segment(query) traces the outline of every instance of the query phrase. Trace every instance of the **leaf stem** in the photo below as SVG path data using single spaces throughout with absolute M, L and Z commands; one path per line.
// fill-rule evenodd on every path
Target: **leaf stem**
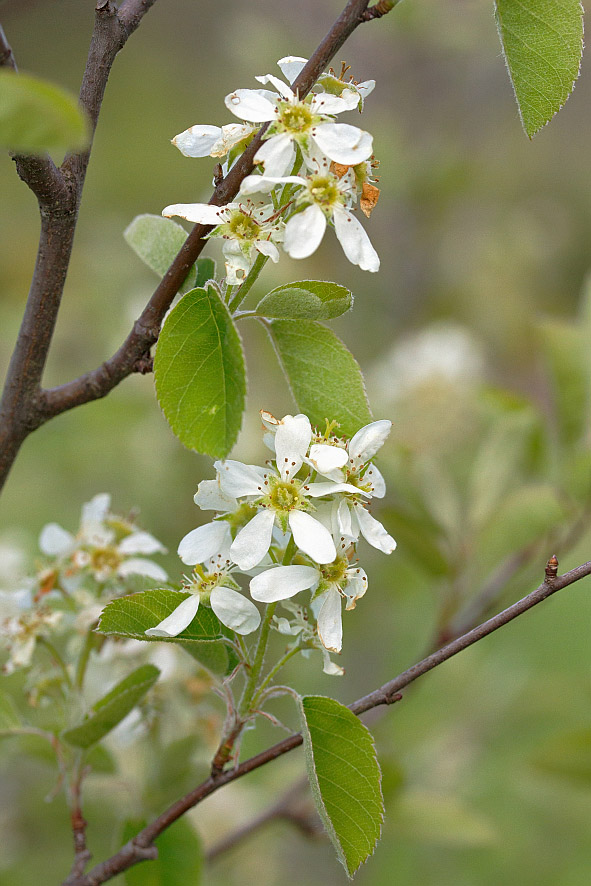
M 72 682 L 66 663 L 54 645 L 45 636 L 37 636 L 37 642 L 44 646 L 59 667 L 63 674 L 67 685 L 71 690 L 73 687 Z
M 292 647 L 283 655 L 269 672 L 260 685 L 252 700 L 252 707 L 256 707 L 264 691 L 276 675 L 291 658 L 300 651 L 300 646 L 297 644 Z
M 267 605 L 264 619 L 261 628 L 255 656 L 250 675 L 244 689 L 238 708 L 238 713 L 240 718 L 244 717 L 251 709 L 251 704 L 264 661 L 270 630 L 271 621 L 278 603 L 274 602 Z

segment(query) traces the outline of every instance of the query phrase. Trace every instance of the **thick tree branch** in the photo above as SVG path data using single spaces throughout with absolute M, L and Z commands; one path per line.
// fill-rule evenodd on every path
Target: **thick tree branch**
M 18 173 L 38 198 L 41 217 L 41 231 L 36 262 L 22 323 L 10 363 L 0 404 L 0 490 L 25 437 L 46 421 L 48 415 L 40 385 L 60 306 L 70 259 L 82 190 L 93 140 L 83 153 L 68 155 L 59 171 L 49 157 L 15 157 Z M 80 102 L 90 118 L 93 134 L 96 125 L 109 74 L 115 57 L 155 0 L 124 0 L 119 13 L 109 0 L 98 0 L 92 37 L 80 93 Z M 0 57 L 16 68 L 9 46 L 2 31 L 0 38 Z
M 126 377 L 137 369 L 157 339 L 162 321 L 175 296 L 205 244 L 204 238 L 212 227 L 198 224 L 193 229 L 125 341 L 114 355 L 99 367 L 66 384 L 44 392 L 43 406 L 46 420 L 62 412 L 106 395 Z M 294 83 L 300 95 L 305 96 L 354 30 L 363 23 L 369 0 L 351 0 L 320 44 Z M 209 202 L 217 206 L 227 204 L 237 195 L 241 182 L 253 170 L 253 158 L 261 143 L 266 126 L 261 130 L 227 175 L 215 189 Z
M 146 858 L 156 838 L 187 811 L 224 785 L 241 777 L 280 757 L 302 744 L 302 735 L 294 734 L 234 768 L 217 773 L 209 778 L 171 806 L 109 859 L 96 866 L 86 874 L 79 877 L 67 877 L 62 886 L 98 886 Z M 349 705 L 350 710 L 358 716 L 378 706 L 392 704 L 401 699 L 401 692 L 418 678 L 505 625 L 543 601 L 553 594 L 591 574 L 591 560 L 559 577 L 553 572 L 557 565 L 553 557 L 546 566 L 546 579 L 537 589 L 511 606 L 422 660 L 372 692 Z

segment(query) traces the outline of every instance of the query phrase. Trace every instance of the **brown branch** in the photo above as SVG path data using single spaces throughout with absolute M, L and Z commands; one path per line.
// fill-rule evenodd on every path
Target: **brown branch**
M 83 778 L 87 773 L 87 769 L 77 773 L 70 790 L 71 810 L 70 816 L 74 847 L 74 859 L 71 871 L 70 876 L 77 877 L 82 875 L 86 866 L 92 857 L 86 843 L 86 833 L 87 823 L 83 816 L 81 806 L 81 789 Z
M 157 339 L 162 321 L 175 296 L 205 244 L 204 237 L 213 227 L 199 224 L 194 227 L 123 344 L 113 356 L 97 368 L 68 383 L 44 392 L 43 397 L 44 421 L 60 413 L 106 395 L 127 376 L 136 371 L 139 363 L 143 361 Z M 351 34 L 364 20 L 369 0 L 350 0 L 295 81 L 294 86 L 302 97 L 308 93 L 320 75 Z M 230 202 L 237 195 L 242 181 L 253 169 L 253 158 L 261 143 L 266 126 L 264 126 L 224 179 L 216 187 L 209 202 L 217 207 Z
M 173 804 L 109 859 L 96 866 L 86 874 L 77 878 L 69 877 L 62 886 L 98 886 L 147 857 L 146 853 L 153 847 L 154 840 L 176 820 L 222 786 L 239 778 L 282 756 L 302 744 L 302 735 L 294 734 L 237 766 L 211 776 L 193 790 Z M 372 692 L 349 705 L 350 710 L 358 716 L 378 706 L 392 704 L 401 699 L 401 692 L 418 678 L 505 625 L 543 601 L 553 594 L 591 574 L 591 560 L 560 576 L 552 575 L 554 565 L 551 559 L 547 568 L 545 581 L 534 591 L 511 606 L 422 660 Z
M 16 61 L 11 47 L 6 37 L 6 36 L 4 31 L 0 23 L 0 67 L 8 67 L 16 72 L 17 68 Z
M 84 181 L 93 140 L 83 153 L 68 155 L 59 171 L 49 157 L 15 157 L 18 174 L 37 196 L 41 215 L 41 230 L 36 262 L 24 315 L 10 363 L 0 404 L 0 490 L 25 438 L 49 417 L 40 384 L 53 334 L 67 274 Z M 80 93 L 80 100 L 89 117 L 94 132 L 109 74 L 115 57 L 155 0 L 124 0 L 119 13 L 108 0 L 98 0 L 94 27 Z M 13 57 L 3 32 L 0 38 L 0 49 L 6 61 Z

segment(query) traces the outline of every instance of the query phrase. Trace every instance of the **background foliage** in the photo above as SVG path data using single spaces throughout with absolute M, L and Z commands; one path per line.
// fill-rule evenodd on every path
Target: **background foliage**
M 381 516 L 400 546 L 385 565 L 377 555 L 369 566 L 371 589 L 359 611 L 342 662 L 348 671 L 336 690 L 346 703 L 421 657 L 449 613 L 478 590 L 501 562 L 533 543 L 534 566 L 526 556 L 502 596 L 509 602 L 536 584 L 554 544 L 563 570 L 587 558 L 590 539 L 583 510 L 589 490 L 589 386 L 581 297 L 588 268 L 591 219 L 587 155 L 591 82 L 585 74 L 559 118 L 530 142 L 523 134 L 500 54 L 490 0 L 464 0 L 451 4 L 404 3 L 388 21 L 356 32 L 343 54 L 358 76 L 379 81 L 362 123 L 375 134 L 383 195 L 367 229 L 382 260 L 382 272 L 371 276 L 346 265 L 329 238 L 311 260 L 266 269 L 259 295 L 292 279 L 336 279 L 354 292 L 358 308 L 333 324 L 365 369 L 374 413 L 394 420 L 392 442 L 379 462 L 390 488 Z M 390 883 L 395 870 L 399 884 L 587 884 L 590 863 L 588 592 L 578 584 L 439 669 L 407 692 L 405 700 L 372 726 L 385 772 L 386 824 L 375 858 L 357 874 L 360 886 Z M 277 57 L 309 53 L 341 7 L 337 2 L 263 2 L 249 6 L 230 0 L 221 13 L 215 5 L 176 0 L 155 6 L 114 66 L 93 153 L 72 268 L 46 383 L 58 383 L 96 365 L 118 345 L 151 291 L 155 279 L 128 248 L 121 233 L 137 213 L 159 212 L 166 203 L 207 199 L 212 169 L 208 162 L 184 159 L 167 140 L 196 121 L 219 123 L 220 98 L 236 86 L 252 86 L 252 74 L 273 71 Z M 81 503 L 107 489 L 121 513 L 139 504 L 142 524 L 173 549 L 199 516 L 191 498 L 199 480 L 211 474 L 211 462 L 181 448 L 157 410 L 150 376 L 129 379 L 105 399 L 50 422 L 28 439 L 5 490 L 0 542 L 35 551 L 36 533 L 49 519 L 74 528 Z M 0 884 L 10 886 L 40 877 L 55 883 L 70 865 L 66 812 L 61 799 L 43 805 L 54 775 L 41 758 L 23 764 L 5 741 L 0 770 L 4 840 L 0 853 Z M 133 799 L 139 785 L 150 813 L 200 779 L 218 727 L 219 710 L 212 705 L 206 726 L 189 746 L 153 753 L 146 742 L 128 752 L 122 735 L 116 749 L 128 770 L 124 779 L 95 776 L 89 787 L 90 845 L 97 855 L 114 848 L 125 819 L 145 813 Z M 93 4 L 70 0 L 49 4 L 28 1 L 0 6 L 19 67 L 76 90 L 86 54 Z M 298 883 L 346 882 L 325 842 L 311 843 L 280 821 L 216 863 L 207 883 L 285 883 L 285 870 L 298 870 Z M 0 360 L 4 369 L 17 329 L 33 262 L 38 223 L 35 202 L 4 156 L 0 161 L 2 301 L 0 305 Z M 298 752 L 211 797 L 194 820 L 208 846 L 268 803 L 303 770 Z M 251 382 L 239 457 L 255 460 L 260 447 L 256 413 L 261 406 L 281 416 L 291 403 L 283 380 L 266 369 L 271 353 L 265 333 L 245 326 Z M 302 693 L 334 693 L 334 685 L 311 664 L 297 679 Z M 270 725 L 245 738 L 245 752 L 254 751 L 278 736 Z M 562 530 L 583 514 L 582 527 L 566 541 Z M 196 677 L 196 698 L 208 688 Z

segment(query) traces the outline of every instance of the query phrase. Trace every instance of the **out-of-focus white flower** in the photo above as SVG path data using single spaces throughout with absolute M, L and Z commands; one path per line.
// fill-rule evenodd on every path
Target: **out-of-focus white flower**
M 38 637 L 45 636 L 55 627 L 62 617 L 62 613 L 53 611 L 43 606 L 34 606 L 29 587 L 10 592 L 0 591 L 0 639 L 9 652 L 9 657 L 3 668 L 3 672 L 8 675 L 20 668 L 28 667 L 31 662 L 36 643 Z

